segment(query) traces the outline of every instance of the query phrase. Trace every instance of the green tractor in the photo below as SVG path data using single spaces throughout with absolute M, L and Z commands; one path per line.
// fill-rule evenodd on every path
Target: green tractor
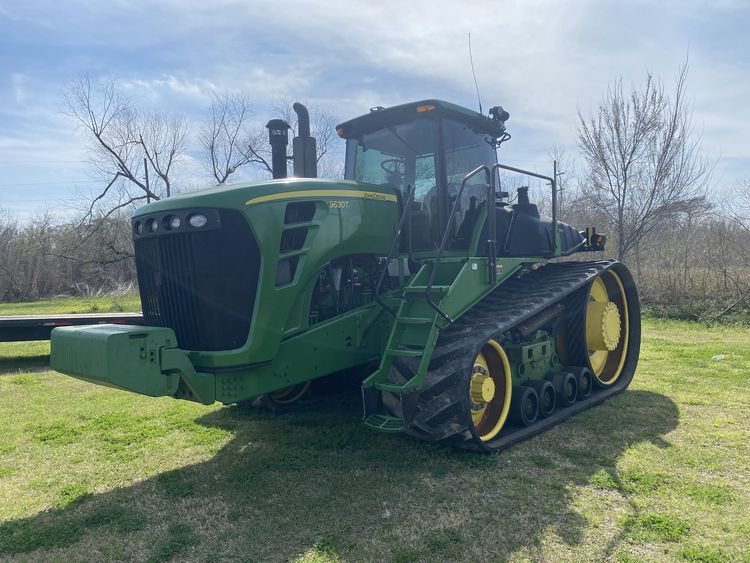
M 403 432 L 418 439 L 482 451 L 495 451 L 542 431 L 624 389 L 634 376 L 640 347 L 640 309 L 635 285 L 627 268 L 617 261 L 550 260 L 576 253 L 603 250 L 605 237 L 590 227 L 581 232 L 557 220 L 556 179 L 497 163 L 497 148 L 510 137 L 504 126 L 510 115 L 496 106 L 488 116 L 439 100 L 427 100 L 386 108 L 380 107 L 336 127 L 346 144 L 345 180 L 316 179 L 315 148 L 305 107 L 296 103 L 300 134 L 293 139 L 294 178 L 286 178 L 288 125 L 277 119 L 268 123 L 273 156 L 274 181 L 211 187 L 142 206 L 132 218 L 135 255 L 145 326 L 107 325 L 57 328 L 52 333 L 51 362 L 55 370 L 81 379 L 150 396 L 167 396 L 204 403 L 232 404 L 259 398 L 278 406 L 304 400 L 320 382 L 336 376 L 361 383 L 365 426 L 385 432 Z M 499 170 L 546 180 L 551 186 L 551 217 L 544 217 L 529 200 L 527 188 L 519 188 L 513 198 L 500 187 Z

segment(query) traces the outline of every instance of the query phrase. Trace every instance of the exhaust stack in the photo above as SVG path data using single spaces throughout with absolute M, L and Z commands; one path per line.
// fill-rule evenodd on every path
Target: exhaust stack
M 298 136 L 293 139 L 293 150 L 294 176 L 298 177 L 317 178 L 317 168 L 316 139 L 310 135 L 310 131 L 309 114 L 307 109 L 302 103 L 295 102 L 292 106 L 298 117 Z
M 272 174 L 274 179 L 287 178 L 287 158 L 288 132 L 290 125 L 282 119 L 273 119 L 268 122 L 266 126 L 269 132 L 269 140 L 272 150 Z M 296 163 L 295 165 L 295 173 L 296 171 Z

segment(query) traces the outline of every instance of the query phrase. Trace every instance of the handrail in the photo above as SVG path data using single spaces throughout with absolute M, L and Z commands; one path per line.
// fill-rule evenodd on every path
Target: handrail
M 556 179 L 533 172 L 501 164 L 495 164 L 492 169 L 493 179 L 494 180 L 495 170 L 499 168 L 549 181 L 552 189 L 552 221 L 553 243 L 553 255 L 557 256 L 559 251 L 559 247 L 557 227 L 558 222 L 557 217 L 557 196 Z
M 480 172 L 484 172 L 487 186 L 492 189 L 492 179 L 490 169 L 485 165 L 481 165 L 470 172 L 464 177 L 452 207 L 439 249 L 433 262 L 425 293 L 426 300 L 430 306 L 448 322 L 453 322 L 451 318 L 432 300 L 431 293 L 435 276 L 447 242 L 450 237 L 450 233 L 458 207 L 460 203 L 462 193 L 468 180 Z M 494 220 L 494 212 L 489 214 Z M 491 196 L 494 202 L 494 189 Z
M 407 185 L 407 193 L 404 205 L 404 209 L 400 218 L 396 233 L 387 257 L 384 268 L 381 272 L 375 291 L 374 297 L 375 301 L 395 318 L 398 314 L 380 298 L 380 291 L 390 262 L 400 242 L 401 234 L 405 220 L 408 214 L 416 189 L 412 185 Z

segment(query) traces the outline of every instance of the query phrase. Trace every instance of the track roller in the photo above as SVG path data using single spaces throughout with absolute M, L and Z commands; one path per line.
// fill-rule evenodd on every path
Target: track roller
M 539 413 L 539 397 L 534 387 L 526 385 L 522 385 L 513 387 L 510 409 L 511 418 L 514 423 L 521 426 L 529 426 L 537 420 Z
M 554 387 L 550 381 L 544 380 L 529 380 L 523 384 L 534 388 L 539 398 L 539 415 L 541 418 L 545 418 L 554 412 L 556 405 L 556 392 Z
M 550 380 L 555 389 L 557 396 L 557 403 L 559 407 L 563 408 L 571 406 L 576 402 L 578 394 L 578 384 L 576 376 L 572 373 L 568 372 L 558 372 L 550 376 Z
M 593 389 L 593 376 L 588 368 L 584 367 L 570 367 L 569 369 L 576 377 L 578 389 L 578 400 L 583 400 L 589 397 Z

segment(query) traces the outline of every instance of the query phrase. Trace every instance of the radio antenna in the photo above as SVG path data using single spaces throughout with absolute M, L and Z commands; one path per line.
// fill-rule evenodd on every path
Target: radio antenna
M 469 32 L 468 37 L 468 47 L 470 59 L 471 68 L 477 96 L 479 108 L 479 113 L 483 115 L 481 99 L 479 90 L 473 61 L 471 45 L 471 35 Z

